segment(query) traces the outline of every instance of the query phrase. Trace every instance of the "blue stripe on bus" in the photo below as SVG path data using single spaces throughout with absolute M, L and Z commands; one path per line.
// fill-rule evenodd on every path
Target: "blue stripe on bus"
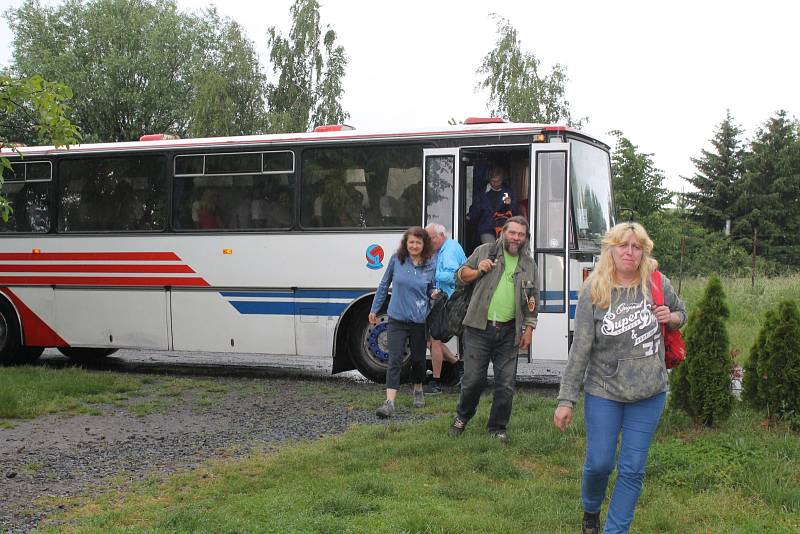
M 278 315 L 323 316 L 338 316 L 347 308 L 348 304 L 340 303 L 305 303 L 283 302 L 245 301 L 229 301 L 232 306 L 242 314 Z
M 545 300 L 563 300 L 564 291 L 540 291 L 540 299 Z M 569 291 L 569 298 L 572 300 L 578 300 L 578 295 L 577 291 Z

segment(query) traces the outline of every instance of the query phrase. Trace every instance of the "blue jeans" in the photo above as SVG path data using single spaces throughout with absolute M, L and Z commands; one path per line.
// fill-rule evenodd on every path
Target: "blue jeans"
M 584 510 L 591 513 L 599 512 L 606 493 L 609 477 L 614 468 L 618 437 L 622 434 L 617 470 L 617 478 L 610 502 L 603 534 L 627 533 L 633 519 L 635 507 L 642 488 L 649 447 L 665 405 L 666 394 L 662 393 L 640 401 L 628 403 L 613 401 L 586 393 L 585 398 L 586 453 L 582 485 L 582 502 Z
M 508 325 L 495 327 L 489 323 L 486 329 L 481 330 L 470 327 L 464 328 L 464 373 L 459 401 L 457 407 L 457 417 L 467 423 L 475 414 L 486 379 L 489 361 L 493 363 L 494 381 L 494 392 L 491 410 L 487 426 L 489 432 L 505 431 L 511 414 L 517 366 L 518 348 L 515 342 L 516 328 L 513 322 Z
M 401 321 L 389 317 L 387 328 L 387 340 L 389 356 L 389 361 L 386 376 L 386 389 L 399 389 L 402 368 L 406 345 L 408 340 L 411 354 L 411 379 L 413 384 L 421 384 L 425 376 L 426 366 L 426 351 L 427 345 L 426 324 Z

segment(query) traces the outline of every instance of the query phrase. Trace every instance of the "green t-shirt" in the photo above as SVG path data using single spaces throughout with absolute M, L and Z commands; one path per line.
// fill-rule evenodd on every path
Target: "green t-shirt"
M 504 251 L 504 269 L 497 287 L 492 297 L 487 314 L 487 320 L 492 321 L 505 322 L 515 319 L 514 277 L 513 276 L 516 270 L 518 263 L 518 256 L 511 255 Z

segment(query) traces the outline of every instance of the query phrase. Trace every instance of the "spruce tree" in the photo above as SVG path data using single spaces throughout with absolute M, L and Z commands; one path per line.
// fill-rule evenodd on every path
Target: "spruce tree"
M 764 349 L 759 356 L 758 374 L 763 381 L 759 386 L 759 393 L 763 394 L 769 416 L 773 418 L 786 418 L 795 423 L 800 422 L 800 312 L 795 301 L 781 301 L 774 313 L 773 327 L 766 331 Z
M 763 378 L 759 373 L 759 369 L 762 364 L 763 355 L 765 354 L 765 349 L 767 333 L 775 328 L 775 324 L 776 318 L 773 310 L 768 310 L 765 316 L 765 320 L 754 344 L 750 350 L 749 358 L 744 367 L 744 373 L 742 387 L 742 399 L 755 409 L 760 411 L 766 408 L 766 402 L 765 387 L 762 386 Z
M 797 121 L 788 116 L 787 111 L 778 111 L 757 133 L 744 160 L 745 170 L 739 195 L 735 208 L 737 219 L 734 224 L 733 233 L 750 249 L 754 232 L 758 232 L 759 253 L 771 260 L 789 265 L 800 265 L 800 246 L 796 237 L 800 231 L 800 210 L 788 208 L 800 202 L 800 145 Z
M 729 310 L 720 280 L 716 277 L 711 277 L 701 300 L 691 314 L 685 337 L 687 352 L 686 360 L 673 372 L 671 378 L 672 405 L 685 411 L 697 422 L 711 427 L 729 417 L 734 399 L 730 389 L 731 360 L 729 354 L 729 340 L 725 322 L 729 315 Z
M 701 157 L 691 159 L 698 172 L 686 180 L 698 190 L 685 193 L 687 200 L 691 203 L 694 216 L 710 231 L 721 231 L 725 228 L 726 220 L 733 220 L 734 213 L 733 207 L 739 193 L 739 180 L 742 176 L 744 152 L 741 141 L 742 129 L 734 123 L 729 109 L 725 118 L 719 125 L 711 141 L 713 151 L 701 150 Z

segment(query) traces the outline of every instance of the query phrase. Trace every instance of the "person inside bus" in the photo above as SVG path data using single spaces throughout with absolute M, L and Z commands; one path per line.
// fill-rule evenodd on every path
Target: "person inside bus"
M 503 166 L 494 166 L 489 174 L 489 179 L 484 190 L 476 193 L 467 215 L 467 220 L 476 226 L 479 237 L 482 244 L 492 243 L 497 239 L 500 229 L 508 218 L 519 214 L 516 197 L 509 186 L 504 183 L 507 173 Z
M 685 306 L 665 276 L 661 276 L 665 305 L 654 306 L 650 289 L 651 274 L 659 264 L 651 255 L 654 243 L 639 223 L 620 223 L 609 230 L 603 238 L 600 260 L 581 290 L 576 310 L 574 337 L 561 383 L 554 419 L 555 425 L 562 433 L 572 420 L 573 409 L 583 385 L 586 451 L 582 477 L 583 533 L 594 534 L 600 533 L 599 515 L 606 493 L 610 475 L 616 464 L 617 477 L 609 504 L 604 532 L 623 533 L 628 532 L 642 487 L 649 447 L 664 407 L 667 388 L 667 376 L 660 324 L 674 331 L 686 322 Z
M 368 317 L 369 323 L 375 326 L 381 324 L 378 315 L 388 297 L 390 285 L 392 292 L 387 311 L 388 315 L 387 333 L 389 360 L 386 376 L 386 401 L 375 411 L 379 418 L 388 418 L 393 415 L 407 343 L 411 352 L 411 378 L 413 385 L 413 404 L 417 409 L 424 406 L 423 380 L 426 372 L 426 322 L 430 307 L 430 299 L 438 298 L 440 291 L 433 288 L 436 265 L 432 259 L 433 247 L 429 236 L 425 229 L 415 226 L 405 231 L 396 253 L 390 258 L 383 277 L 376 291 Z
M 448 238 L 446 229 L 443 225 L 436 223 L 431 223 L 426 228 L 432 243 L 436 265 L 435 287 L 440 290 L 449 298 L 455 290 L 455 273 L 466 261 L 466 257 L 462 247 L 457 241 Z M 430 338 L 430 349 L 433 377 L 425 386 L 423 390 L 425 394 L 441 394 L 441 379 L 442 367 L 445 360 L 455 366 L 459 382 L 463 374 L 463 364 L 442 341 Z
M 199 199 L 194 202 L 192 206 L 192 218 L 198 229 L 217 229 L 222 227 L 221 221 L 216 212 L 217 206 L 217 197 L 216 192 L 211 189 L 205 189 Z
M 494 380 L 494 392 L 487 428 L 489 435 L 504 442 L 508 440 L 507 427 L 511 414 L 519 352 L 529 349 L 538 318 L 537 299 L 539 292 L 538 270 L 529 250 L 529 225 L 527 220 L 519 215 L 506 220 L 500 237 L 495 243 L 479 245 L 457 273 L 458 279 L 464 284 L 475 284 L 464 320 L 464 373 L 455 418 L 449 430 L 450 437 L 459 437 L 476 412 L 486 379 L 489 362 L 493 364 Z

